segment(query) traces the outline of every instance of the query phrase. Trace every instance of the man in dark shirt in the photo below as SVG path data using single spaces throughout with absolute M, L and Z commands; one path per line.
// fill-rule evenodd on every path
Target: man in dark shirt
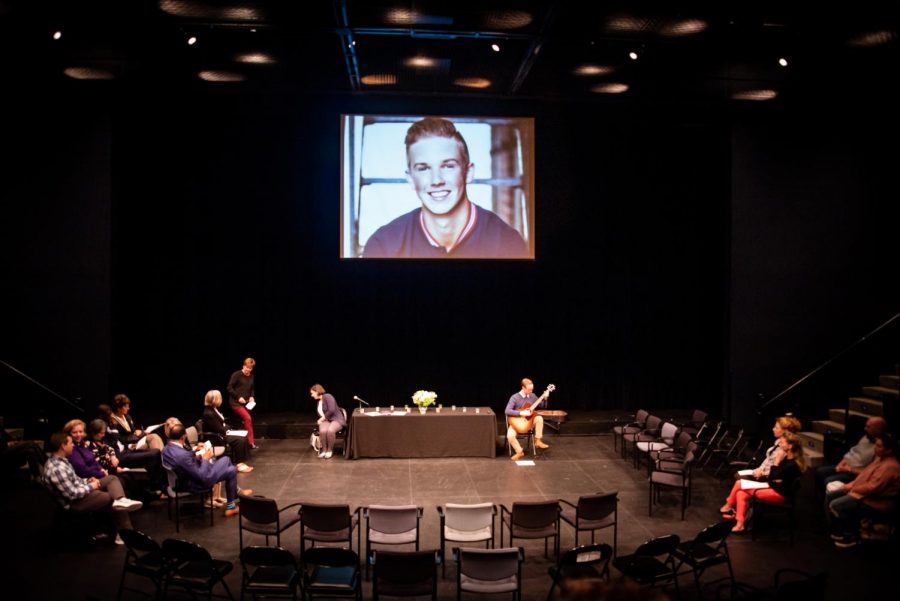
M 519 233 L 491 211 L 478 207 L 468 199 L 466 185 L 473 180 L 474 164 L 470 162 L 468 149 L 465 141 L 450 121 L 440 118 L 428 117 L 413 124 L 409 129 L 405 140 L 407 151 L 407 177 L 423 206 L 405 214 L 378 229 L 367 241 L 363 254 L 364 258 L 529 258 L 529 249 Z
M 249 403 L 251 409 L 255 404 L 254 379 L 252 373 L 256 363 L 253 358 L 248 357 L 244 360 L 242 368 L 231 375 L 227 386 L 230 407 L 240 418 L 247 433 L 247 440 L 250 445 L 251 449 L 256 449 L 252 420 L 247 407 Z

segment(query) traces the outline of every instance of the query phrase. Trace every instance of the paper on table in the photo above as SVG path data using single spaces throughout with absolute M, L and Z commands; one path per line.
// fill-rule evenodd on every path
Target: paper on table
M 401 410 L 402 411 L 398 411 L 394 410 L 396 411 L 391 412 L 391 415 L 398 416 L 402 416 L 406 415 L 406 412 Z
M 239 429 L 241 430 L 226 430 L 226 435 L 236 436 L 241 437 L 245 437 L 249 434 L 247 430 Z
M 255 400 L 250 400 L 245 406 L 245 407 L 248 411 L 253 409 L 256 405 L 256 404 Z
M 758 482 L 753 480 L 741 479 L 741 490 L 756 489 L 762 489 L 771 487 L 767 482 Z

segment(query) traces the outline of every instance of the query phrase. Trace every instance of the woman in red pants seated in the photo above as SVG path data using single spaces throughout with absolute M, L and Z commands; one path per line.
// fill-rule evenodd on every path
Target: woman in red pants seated
M 785 433 L 779 441 L 779 448 L 775 454 L 769 474 L 767 488 L 744 488 L 749 481 L 741 480 L 736 481 L 725 503 L 720 509 L 724 518 L 735 519 L 736 523 L 732 531 L 738 533 L 745 531 L 745 522 L 747 509 L 750 499 L 754 497 L 770 502 L 784 502 L 793 483 L 807 467 L 803 452 L 803 447 L 799 439 L 791 433 Z

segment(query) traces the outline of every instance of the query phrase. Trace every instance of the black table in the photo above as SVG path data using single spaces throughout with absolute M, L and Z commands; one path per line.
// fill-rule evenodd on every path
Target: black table
M 418 412 L 418 407 L 413 407 L 411 412 L 400 415 L 393 415 L 384 407 L 380 415 L 370 415 L 375 410 L 370 407 L 364 415 L 357 408 L 350 417 L 350 425 L 345 447 L 345 457 L 352 459 L 360 458 L 465 457 L 495 457 L 497 434 L 497 421 L 493 410 L 487 407 L 478 407 L 478 414 L 475 407 L 467 407 L 465 413 L 460 406 L 454 411 L 445 406 L 439 413 L 431 406 L 424 415 Z

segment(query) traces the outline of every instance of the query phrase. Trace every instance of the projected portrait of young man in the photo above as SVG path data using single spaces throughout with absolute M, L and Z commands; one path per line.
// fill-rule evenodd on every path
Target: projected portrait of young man
M 421 207 L 402 215 L 376 230 L 366 244 L 363 254 L 364 258 L 529 258 L 528 247 L 518 232 L 492 212 L 476 205 L 468 198 L 466 186 L 473 181 L 475 165 L 470 161 L 468 148 L 465 141 L 452 122 L 441 118 L 428 117 L 411 124 L 405 139 L 407 163 L 406 177 L 421 202 Z

